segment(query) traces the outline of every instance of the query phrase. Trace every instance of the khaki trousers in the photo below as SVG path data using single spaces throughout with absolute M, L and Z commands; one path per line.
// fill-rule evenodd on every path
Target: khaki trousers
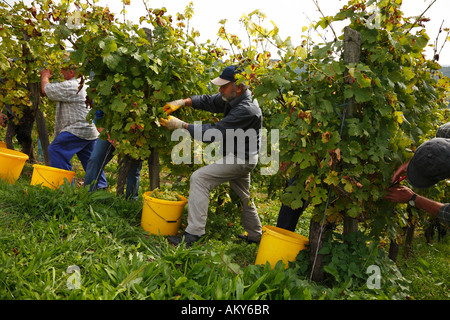
M 188 224 L 185 231 L 194 235 L 201 236 L 205 234 L 205 230 L 210 196 L 210 191 L 221 184 L 229 181 L 231 187 L 239 197 L 243 206 L 243 210 L 241 218 L 241 222 L 244 229 L 248 234 L 249 240 L 256 241 L 260 240 L 262 233 L 262 226 L 255 206 L 250 196 L 250 173 L 255 167 L 257 162 L 257 158 L 242 164 L 239 163 L 237 158 L 232 155 L 229 155 L 213 163 L 196 170 L 192 175 L 190 179 L 190 186 L 188 206 Z

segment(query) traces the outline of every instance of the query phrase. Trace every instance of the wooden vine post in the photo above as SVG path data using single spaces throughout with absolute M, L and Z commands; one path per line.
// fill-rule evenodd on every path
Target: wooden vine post
M 26 85 L 30 93 L 30 100 L 32 104 L 30 108 L 26 108 L 22 117 L 17 125 L 10 122 L 8 125 L 7 133 L 5 139 L 9 148 L 13 149 L 12 141 L 13 137 L 16 133 L 16 128 L 19 126 L 33 126 L 35 120 L 39 138 L 41 143 L 45 165 L 49 166 L 50 162 L 48 154 L 49 138 L 45 117 L 43 113 L 40 109 L 41 97 L 40 82 L 31 82 Z M 22 141 L 22 151 L 28 155 L 31 162 L 35 162 L 34 150 L 33 145 Z M 36 57 L 31 53 L 27 44 L 22 44 L 22 56 L 28 58 L 25 60 L 29 63 L 36 61 Z M 28 42 L 30 40 L 30 36 L 23 30 L 22 35 L 24 40 Z M 27 68 L 29 68 L 29 64 L 27 64 Z
M 150 181 L 150 191 L 160 187 L 160 171 L 159 154 L 156 148 L 151 148 L 151 154 L 148 160 L 149 177 Z M 153 38 L 151 29 L 145 28 L 144 28 L 147 38 L 149 41 L 152 46 L 153 40 Z
M 344 27 L 344 61 L 346 65 L 360 63 L 361 41 L 361 34 L 358 32 L 348 27 Z M 348 234 L 350 233 L 357 232 L 358 228 L 357 222 L 356 218 L 353 218 L 344 213 L 344 234 Z M 355 98 L 351 98 L 346 101 L 347 106 L 344 109 L 346 113 L 344 118 L 352 118 L 354 115 L 357 107 L 357 103 Z M 345 78 L 347 82 L 351 81 L 351 77 L 348 73 L 348 67 L 347 69 L 347 75 Z M 345 134 L 343 138 L 345 140 Z
M 335 228 L 335 224 L 327 222 L 325 218 L 322 223 L 321 223 L 312 219 L 310 223 L 310 248 L 311 252 L 310 257 L 310 262 L 313 267 L 311 274 L 311 280 L 318 282 L 324 281 L 323 261 L 324 255 L 318 253 L 322 247 L 324 241 L 328 236 L 329 232 Z M 360 33 L 348 27 L 344 28 L 344 61 L 347 65 L 353 63 L 357 63 L 360 61 L 361 39 Z M 357 220 L 349 216 L 344 212 L 344 234 L 348 234 L 357 231 Z M 356 110 L 357 104 L 354 98 L 347 100 L 343 109 L 345 113 L 345 118 L 349 118 L 353 117 Z M 351 81 L 347 70 L 346 81 Z M 341 138 L 345 140 L 345 135 Z

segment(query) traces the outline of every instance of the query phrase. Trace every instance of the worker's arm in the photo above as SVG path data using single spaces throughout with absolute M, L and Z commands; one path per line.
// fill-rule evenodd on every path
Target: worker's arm
M 414 192 L 409 188 L 405 186 L 401 186 L 397 185 L 388 189 L 385 199 L 398 203 L 408 203 L 414 194 Z M 445 205 L 440 203 L 419 195 L 416 196 L 415 203 L 415 207 L 419 208 L 425 211 L 434 216 L 438 217 L 440 209 Z
M 45 94 L 45 87 L 49 82 L 50 84 L 50 79 L 52 76 L 52 75 L 49 69 L 43 69 L 41 72 L 41 89 L 43 94 Z

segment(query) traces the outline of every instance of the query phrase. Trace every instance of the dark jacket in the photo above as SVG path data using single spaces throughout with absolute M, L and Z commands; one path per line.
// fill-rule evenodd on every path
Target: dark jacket
M 247 159 L 257 157 L 260 146 L 260 137 L 262 126 L 262 113 L 257 101 L 252 99 L 252 95 L 250 91 L 246 90 L 238 97 L 229 102 L 224 101 L 220 94 L 192 96 L 192 104 L 194 108 L 208 111 L 212 113 L 223 113 L 224 117 L 216 123 L 199 125 L 191 124 L 187 127 L 193 138 L 208 143 L 220 140 L 223 157 L 232 152 L 238 158 L 249 160 Z

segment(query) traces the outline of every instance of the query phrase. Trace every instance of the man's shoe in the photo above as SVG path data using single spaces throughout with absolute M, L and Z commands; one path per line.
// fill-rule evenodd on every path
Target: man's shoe
M 251 244 L 253 243 L 258 244 L 260 243 L 260 240 L 257 240 L 259 241 L 249 239 L 247 234 L 239 234 L 237 237 Z
M 175 236 L 170 236 L 167 238 L 169 242 L 170 243 L 174 245 L 178 245 L 184 241 L 185 245 L 189 247 L 191 246 L 201 239 L 204 236 L 200 236 L 189 234 L 188 232 L 184 232 L 184 234 Z

